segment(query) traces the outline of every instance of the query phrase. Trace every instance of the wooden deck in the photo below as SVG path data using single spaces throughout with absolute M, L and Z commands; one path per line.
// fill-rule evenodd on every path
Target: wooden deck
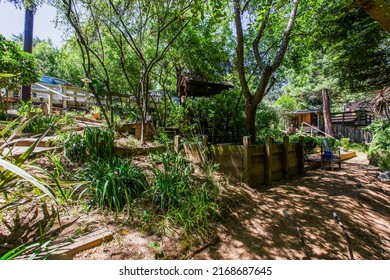
M 87 110 L 91 107 L 97 104 L 94 96 L 87 90 L 83 88 L 73 86 L 59 85 L 52 85 L 40 83 L 32 84 L 31 91 L 31 101 L 35 104 L 39 104 L 46 103 L 48 107 L 48 113 L 51 114 L 56 109 L 66 109 L 70 107 L 83 109 Z M 10 92 L 7 98 L 11 103 L 16 103 L 21 99 L 17 96 L 21 95 Z M 105 104 L 105 99 L 101 99 L 102 103 Z

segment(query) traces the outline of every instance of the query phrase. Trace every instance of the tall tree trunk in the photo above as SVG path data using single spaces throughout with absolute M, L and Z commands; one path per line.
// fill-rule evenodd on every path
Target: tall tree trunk
M 25 12 L 25 16 L 24 37 L 24 51 L 30 53 L 32 53 L 33 36 L 33 30 L 34 14 L 32 9 L 26 7 Z M 28 102 L 31 98 L 31 85 L 27 86 L 22 86 L 22 100 L 26 102 L 27 100 Z
M 257 106 L 252 106 L 252 104 L 251 103 L 247 101 L 246 104 L 245 110 L 246 120 L 246 128 L 247 134 L 248 132 L 251 137 L 253 142 L 255 142 L 256 138 L 256 110 Z
M 145 73 L 144 71 L 143 77 L 141 80 L 141 93 L 142 99 L 141 122 L 141 145 L 145 144 L 146 137 L 146 133 L 147 113 L 148 96 L 149 92 L 149 74 L 151 73 Z
M 370 16 L 372 18 L 380 24 L 383 28 L 385 30 L 389 33 L 390 33 L 390 2 L 387 0 L 355 0 L 352 5 L 349 6 L 352 7 L 358 7 L 364 9 Z
M 325 133 L 331 136 L 334 136 L 334 132 L 333 127 L 330 110 L 330 102 L 329 89 L 323 88 L 322 90 L 323 108 L 323 112 L 325 129 Z

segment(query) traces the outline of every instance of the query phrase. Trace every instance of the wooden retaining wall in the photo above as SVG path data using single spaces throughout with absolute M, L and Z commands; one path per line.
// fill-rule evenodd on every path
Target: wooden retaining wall
M 176 151 L 184 150 L 186 157 L 198 162 L 205 162 L 207 161 L 219 164 L 219 169 L 223 172 L 241 180 L 253 187 L 257 187 L 263 185 L 267 185 L 274 181 L 282 179 L 287 179 L 294 175 L 303 174 L 304 170 L 303 143 L 303 138 L 301 138 L 299 143 L 289 143 L 287 136 L 282 143 L 273 143 L 271 138 L 267 138 L 266 145 L 252 145 L 250 141 L 250 137 L 243 137 L 243 145 L 233 145 L 227 144 L 209 145 L 207 136 L 203 136 L 201 144 L 180 144 L 180 136 L 175 136 L 174 147 Z

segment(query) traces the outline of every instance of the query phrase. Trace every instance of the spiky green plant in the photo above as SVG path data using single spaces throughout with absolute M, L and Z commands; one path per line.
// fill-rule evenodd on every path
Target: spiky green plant
M 88 194 L 90 198 L 90 202 L 91 206 L 95 206 L 101 208 L 107 208 L 118 212 L 124 209 L 125 206 L 131 204 L 135 198 L 139 197 L 145 190 L 147 185 L 147 181 L 145 176 L 141 169 L 133 165 L 130 159 L 121 159 L 117 157 L 111 158 L 104 158 L 94 161 L 88 161 L 81 174 L 82 178 L 90 182 L 83 192 Z
M 4 154 L 0 159 L 0 191 L 8 202 L 8 195 L 12 192 L 14 187 L 21 182 L 26 182 L 41 192 L 55 202 L 56 202 L 55 194 L 51 188 L 47 183 L 31 174 L 25 170 L 29 163 L 29 159 L 40 142 L 47 133 L 43 134 L 16 159 L 10 155 L 13 148 L 13 137 L 25 127 L 31 119 L 26 121 L 22 121 L 12 132 L 10 136 L 6 139 L 4 144 L 0 148 L 0 154 Z M 5 135 L 9 133 L 10 127 L 7 126 L 0 134 L 1 135 Z M 4 206 L 0 207 L 0 209 L 6 208 L 9 203 L 8 203 Z M 8 149 L 8 152 L 5 150 Z
M 144 227 L 149 218 L 151 222 L 155 220 L 156 215 L 160 216 L 159 220 L 164 224 L 169 223 L 182 226 L 186 232 L 193 231 L 200 233 L 206 232 L 210 224 L 215 218 L 219 210 L 217 199 L 219 192 L 216 185 L 207 180 L 203 184 L 194 179 L 192 164 L 186 159 L 182 153 L 165 152 L 152 156 L 152 160 L 154 163 L 153 173 L 154 173 L 153 183 L 148 191 L 154 205 L 158 206 L 155 213 L 144 213 L 141 220 Z M 154 228 L 168 228 L 165 224 L 164 227 L 158 226 Z
M 42 242 L 38 242 L 30 244 L 23 244 L 9 251 L 2 256 L 1 255 L 0 260 L 13 260 L 18 257 L 25 259 L 32 260 L 37 259 L 41 259 L 43 260 L 48 258 L 55 250 L 56 249 L 49 249 L 48 247 L 52 240 L 47 240 L 49 241 Z M 26 256 L 24 257 L 21 256 Z
M 108 128 L 88 127 L 84 131 L 84 137 L 86 145 L 87 153 L 91 159 L 108 158 L 113 158 L 114 154 L 114 134 L 112 130 Z

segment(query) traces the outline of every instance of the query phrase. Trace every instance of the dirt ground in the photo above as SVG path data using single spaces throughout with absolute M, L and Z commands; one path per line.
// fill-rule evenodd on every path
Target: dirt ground
M 313 259 L 349 259 L 350 255 L 342 229 L 333 218 L 333 211 L 336 213 L 347 230 L 354 258 L 359 259 L 390 259 L 390 184 L 377 181 L 375 171 L 369 170 L 365 154 L 359 152 L 357 157 L 344 162 L 341 169 L 308 171 L 306 175 L 278 182 L 266 188 L 253 189 L 244 184 L 220 174 L 217 178 L 221 186 L 222 202 L 224 206 L 220 221 L 213 227 L 213 231 L 208 237 L 192 242 L 173 234 L 167 238 L 145 233 L 131 223 L 131 217 L 127 221 L 120 217 L 97 210 L 86 212 L 81 205 L 76 205 L 61 213 L 62 228 L 53 226 L 47 234 L 58 236 L 57 242 L 74 240 L 83 235 L 104 228 L 113 232 L 113 240 L 94 248 L 83 251 L 75 255 L 73 259 L 197 259 L 251 260 L 256 259 L 303 259 L 309 257 Z M 49 226 L 41 221 L 37 221 L 37 209 L 31 208 L 29 214 L 22 217 L 14 217 L 12 213 L 2 217 L 3 222 L 0 226 L 0 243 L 10 244 L 16 240 L 20 242 L 28 240 L 33 236 L 39 236 L 38 222 L 41 229 Z M 150 245 L 153 241 L 161 245 L 157 250 Z M 50 209 L 44 214 L 50 218 Z M 300 236 L 295 225 L 298 225 Z M 13 226 L 8 221 L 13 220 Z M 11 228 L 14 233 L 10 236 Z

